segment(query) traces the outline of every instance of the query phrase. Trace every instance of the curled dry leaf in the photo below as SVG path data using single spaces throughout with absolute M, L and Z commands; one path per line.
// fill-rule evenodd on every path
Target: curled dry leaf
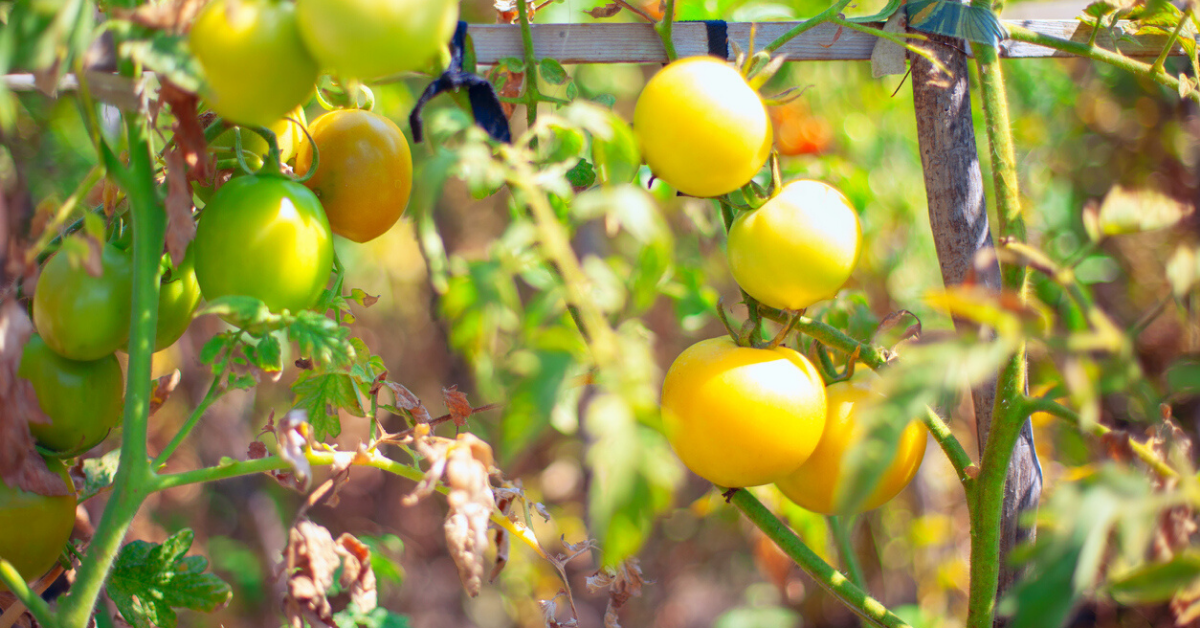
M 516 23 L 519 19 L 518 0 L 495 0 L 493 5 L 497 13 L 497 23 Z M 528 20 L 533 21 L 536 11 L 536 5 L 534 0 L 526 0 Z
M 1135 455 L 1132 448 L 1130 440 L 1130 435 L 1125 430 L 1113 430 L 1102 435 L 1100 439 L 1101 444 L 1109 457 L 1116 462 L 1129 463 L 1135 459 Z
M 306 519 L 301 519 L 289 530 L 289 540 L 284 552 L 287 578 L 283 602 L 283 610 L 289 625 L 295 628 L 303 628 L 305 620 L 315 625 L 326 626 L 333 624 L 332 609 L 326 594 L 334 582 L 334 575 L 341 562 L 338 548 L 327 529 Z
M 605 613 L 605 628 L 620 628 L 617 616 L 617 610 L 625 604 L 631 597 L 640 597 L 643 585 L 648 583 L 643 578 L 637 558 L 629 558 L 618 567 L 614 568 L 605 568 L 588 577 L 586 581 L 589 591 L 594 592 L 607 588 L 609 592 L 609 600 Z
M 497 76 L 494 78 L 494 82 L 504 79 L 498 95 L 502 98 L 516 98 L 520 96 L 522 92 L 525 79 L 524 72 L 515 72 L 505 69 L 500 69 Z M 501 101 L 501 107 L 506 117 L 511 119 L 516 106 L 513 102 Z
M 455 425 L 460 428 L 465 427 L 467 420 L 474 411 L 470 403 L 468 402 L 466 394 L 457 390 L 457 386 L 451 386 L 448 388 L 443 388 L 443 394 L 444 402 L 448 410 Z
M 247 457 L 250 459 L 259 459 L 264 458 L 268 455 L 268 451 L 266 445 L 260 441 L 255 440 L 251 442 L 248 448 Z
M 558 597 L 566 595 L 569 599 L 569 594 L 565 591 L 560 591 L 554 598 L 547 600 L 539 600 L 538 603 L 541 609 L 546 628 L 577 628 L 578 624 L 577 618 L 571 618 L 561 622 L 557 618 L 557 601 Z
M 34 444 L 28 428 L 28 422 L 49 423 L 50 419 L 41 410 L 31 383 L 17 375 L 24 346 L 33 331 L 33 326 L 25 312 L 14 299 L 0 305 L 0 479 L 7 481 L 14 480 L 27 455 L 34 450 Z
M 376 578 L 371 566 L 369 548 L 355 537 L 344 532 L 337 540 L 335 549 L 342 558 L 342 573 L 339 582 L 341 588 L 349 593 L 352 602 L 361 610 L 368 611 L 377 607 L 377 598 Z
M 403 385 L 396 382 L 384 380 L 381 384 L 393 393 L 395 406 L 410 412 L 417 423 L 429 423 L 432 419 L 428 411 L 418 397 Z
M 187 170 L 184 157 L 178 146 L 168 151 L 164 155 L 167 165 L 167 176 L 168 192 L 165 205 L 167 215 L 166 248 L 173 265 L 178 266 L 182 261 L 189 244 L 195 238 L 196 226 L 193 211 L 192 191 L 187 179 Z
M 622 10 L 622 6 L 617 3 L 608 3 L 610 4 L 583 11 L 595 19 L 602 19 L 612 17 L 616 15 Z
M 179 369 L 176 369 L 171 373 L 158 378 L 151 395 L 149 407 L 149 415 L 153 415 L 167 400 L 178 385 L 181 380 L 181 373 Z

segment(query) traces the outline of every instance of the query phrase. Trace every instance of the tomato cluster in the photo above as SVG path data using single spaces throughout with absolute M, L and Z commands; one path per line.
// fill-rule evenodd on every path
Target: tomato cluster
M 698 342 L 680 354 L 664 378 L 662 400 L 663 430 L 679 457 L 692 471 L 719 486 L 732 488 L 777 483 L 784 494 L 802 506 L 821 513 L 834 513 L 843 460 L 863 431 L 856 418 L 873 385 L 866 378 L 825 386 L 820 372 L 800 353 L 782 346 L 739 346 L 727 336 Z M 786 125 L 781 140 L 794 141 L 796 106 L 783 108 L 787 116 L 770 115 L 750 83 L 734 68 L 712 57 L 694 57 L 673 62 L 651 78 L 638 100 L 633 123 L 647 164 L 656 176 L 685 194 L 706 197 L 723 195 L 746 187 L 767 159 L 773 143 L 772 118 Z M 761 207 L 741 212 L 730 225 L 726 252 L 731 273 L 744 292 L 757 303 L 789 314 L 834 296 L 850 278 L 862 246 L 858 214 L 843 193 L 820 181 L 798 180 L 781 185 Z M 912 478 L 924 455 L 925 430 L 918 421 L 905 430 L 892 463 L 860 510 L 875 508 L 895 496 Z M 828 141 L 827 136 L 812 150 L 781 146 L 783 153 L 818 152 Z

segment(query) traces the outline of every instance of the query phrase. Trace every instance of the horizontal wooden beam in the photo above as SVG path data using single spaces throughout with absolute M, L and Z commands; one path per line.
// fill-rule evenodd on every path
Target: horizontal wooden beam
M 587 23 L 583 24 L 535 24 L 531 26 L 535 53 L 538 58 L 553 58 L 565 64 L 584 63 L 666 63 L 666 58 L 660 40 L 650 25 L 643 23 Z M 828 24 L 821 24 L 788 42 L 779 51 L 793 61 L 869 60 L 877 37 Z M 468 32 L 474 43 L 478 63 L 491 64 L 503 58 L 523 56 L 519 27 L 513 25 L 470 25 Z M 1075 19 L 1065 20 L 1025 20 L 1008 22 L 1044 34 L 1085 43 L 1093 30 Z M 680 57 L 707 54 L 706 28 L 702 22 L 681 22 L 674 25 L 673 36 Z M 1143 36 L 1120 42 L 1120 51 L 1128 56 L 1143 57 L 1157 56 L 1166 38 Z M 1019 42 L 1005 41 L 1001 53 L 1004 58 L 1029 58 L 1070 56 L 1044 47 Z M 757 46 L 762 47 L 795 26 L 799 22 L 761 22 L 753 24 Z M 728 37 L 745 51 L 748 47 L 752 23 L 728 23 Z M 1116 49 L 1108 32 L 1102 31 L 1097 38 L 1096 44 L 1109 49 Z

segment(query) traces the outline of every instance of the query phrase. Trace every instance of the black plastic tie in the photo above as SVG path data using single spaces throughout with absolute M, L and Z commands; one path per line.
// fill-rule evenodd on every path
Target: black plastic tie
M 714 56 L 723 60 L 728 60 L 730 51 L 728 37 L 728 27 L 726 22 L 722 20 L 706 20 L 704 23 L 706 27 L 708 55 Z
M 420 143 L 423 139 L 423 123 L 421 117 L 421 111 L 427 102 L 443 92 L 465 88 L 476 124 L 485 130 L 492 138 L 505 143 L 511 143 L 511 133 L 506 115 L 491 83 L 482 77 L 463 71 L 463 60 L 468 24 L 464 21 L 459 21 L 453 38 L 450 44 L 451 59 L 447 70 L 439 77 L 427 86 L 416 103 L 409 117 L 409 121 L 414 141 Z

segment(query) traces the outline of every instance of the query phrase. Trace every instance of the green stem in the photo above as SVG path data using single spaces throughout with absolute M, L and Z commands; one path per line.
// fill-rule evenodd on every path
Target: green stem
M 0 559 L 0 580 L 25 608 L 30 611 L 40 624 L 45 628 L 53 628 L 60 625 L 57 621 L 47 602 L 40 597 L 37 593 L 31 590 L 13 565 L 6 560 Z
M 519 18 L 525 65 L 525 101 L 528 127 L 532 128 L 536 122 L 538 105 L 540 93 L 538 87 L 538 65 L 535 55 L 527 6 L 525 0 L 517 0 Z
M 977 474 L 979 470 L 956 437 L 952 433 L 949 427 L 933 409 L 927 407 L 921 418 L 930 433 L 941 448 L 955 469 L 959 479 L 963 485 L 969 500 L 974 488 L 975 482 L 974 474 Z
M 672 34 L 673 29 L 675 5 L 675 0 L 665 0 L 665 11 L 663 19 L 654 27 L 661 40 L 669 62 L 674 61 L 678 58 L 678 54 L 674 45 Z
M 230 361 L 225 359 L 226 367 L 215 376 L 205 396 L 192 412 L 187 420 L 173 438 L 151 463 L 151 468 L 156 471 L 160 471 L 164 467 L 171 456 L 188 436 L 205 412 L 222 394 L 221 384 L 223 380 Z
M 165 215 L 154 185 L 154 166 L 140 115 L 126 118 L 130 165 L 121 180 L 127 183 L 133 232 L 133 250 L 132 305 L 121 454 L 112 494 L 96 530 L 84 561 L 80 564 L 74 586 L 59 604 L 59 619 L 64 628 L 83 628 L 87 623 L 127 530 L 154 481 L 147 455 L 147 426 L 151 393 L 151 359 L 157 324 L 160 259 L 164 247 Z
M 1007 24 L 1011 40 L 1034 44 L 1075 55 L 1101 61 L 1139 76 L 1156 82 L 1178 92 L 1179 88 L 1179 78 L 1160 72 L 1153 72 L 1151 65 L 1126 56 L 1120 53 L 1084 43 L 1071 41 L 1040 33 L 1010 23 Z M 1191 89 L 1186 96 L 1200 105 L 1200 90 Z
M 1152 74 L 1156 75 L 1162 72 L 1167 58 L 1174 47 L 1178 39 L 1181 32 L 1188 21 L 1191 11 L 1187 4 L 1185 6 L 1184 11 L 1179 22 L 1168 39 L 1159 55 L 1153 63 L 1150 70 Z
M 848 355 L 857 353 L 859 360 L 874 370 L 878 370 L 889 362 L 889 354 L 885 348 L 856 340 L 834 327 L 822 322 L 801 315 L 796 317 L 794 329 L 816 339 L 825 345 Z M 787 312 L 760 305 L 759 310 L 762 317 L 784 324 L 788 322 L 790 316 Z
M 908 40 L 926 41 L 928 39 L 925 35 L 918 33 L 891 33 L 880 28 L 876 28 L 857 23 L 853 21 L 834 16 L 828 20 L 830 23 L 866 34 L 884 39 L 904 48 L 908 51 L 925 59 L 941 72 L 949 74 L 949 70 L 936 55 L 923 48 L 911 44 Z
M 854 585 L 865 591 L 867 590 L 866 582 L 856 553 L 853 548 L 852 533 L 857 519 L 856 515 L 842 516 L 832 515 L 827 517 L 828 524 L 833 534 L 841 562 Z
M 891 612 L 880 602 L 870 596 L 848 579 L 846 575 L 830 566 L 809 548 L 756 498 L 746 489 L 736 489 L 728 501 L 742 511 L 745 516 L 784 551 L 791 558 L 819 585 L 870 625 L 886 628 L 910 628 L 902 619 Z
M 766 46 L 762 51 L 771 54 L 796 37 L 822 23 L 828 21 L 839 14 L 842 9 L 849 5 L 852 0 L 839 0 L 837 2 L 815 16 L 798 24 Z
M 1030 412 L 1044 412 L 1056 417 L 1067 421 L 1082 429 L 1080 417 L 1077 412 L 1050 399 L 1039 397 L 1027 397 L 1024 402 Z M 1151 448 L 1133 438 L 1129 438 L 1129 443 L 1134 454 L 1148 466 L 1162 477 L 1169 478 L 1179 477 L 1179 473 L 1167 463 L 1157 456 Z M 1094 423 L 1089 430 L 1091 434 L 1097 437 L 1102 437 L 1112 432 L 1112 429 L 1099 423 Z

